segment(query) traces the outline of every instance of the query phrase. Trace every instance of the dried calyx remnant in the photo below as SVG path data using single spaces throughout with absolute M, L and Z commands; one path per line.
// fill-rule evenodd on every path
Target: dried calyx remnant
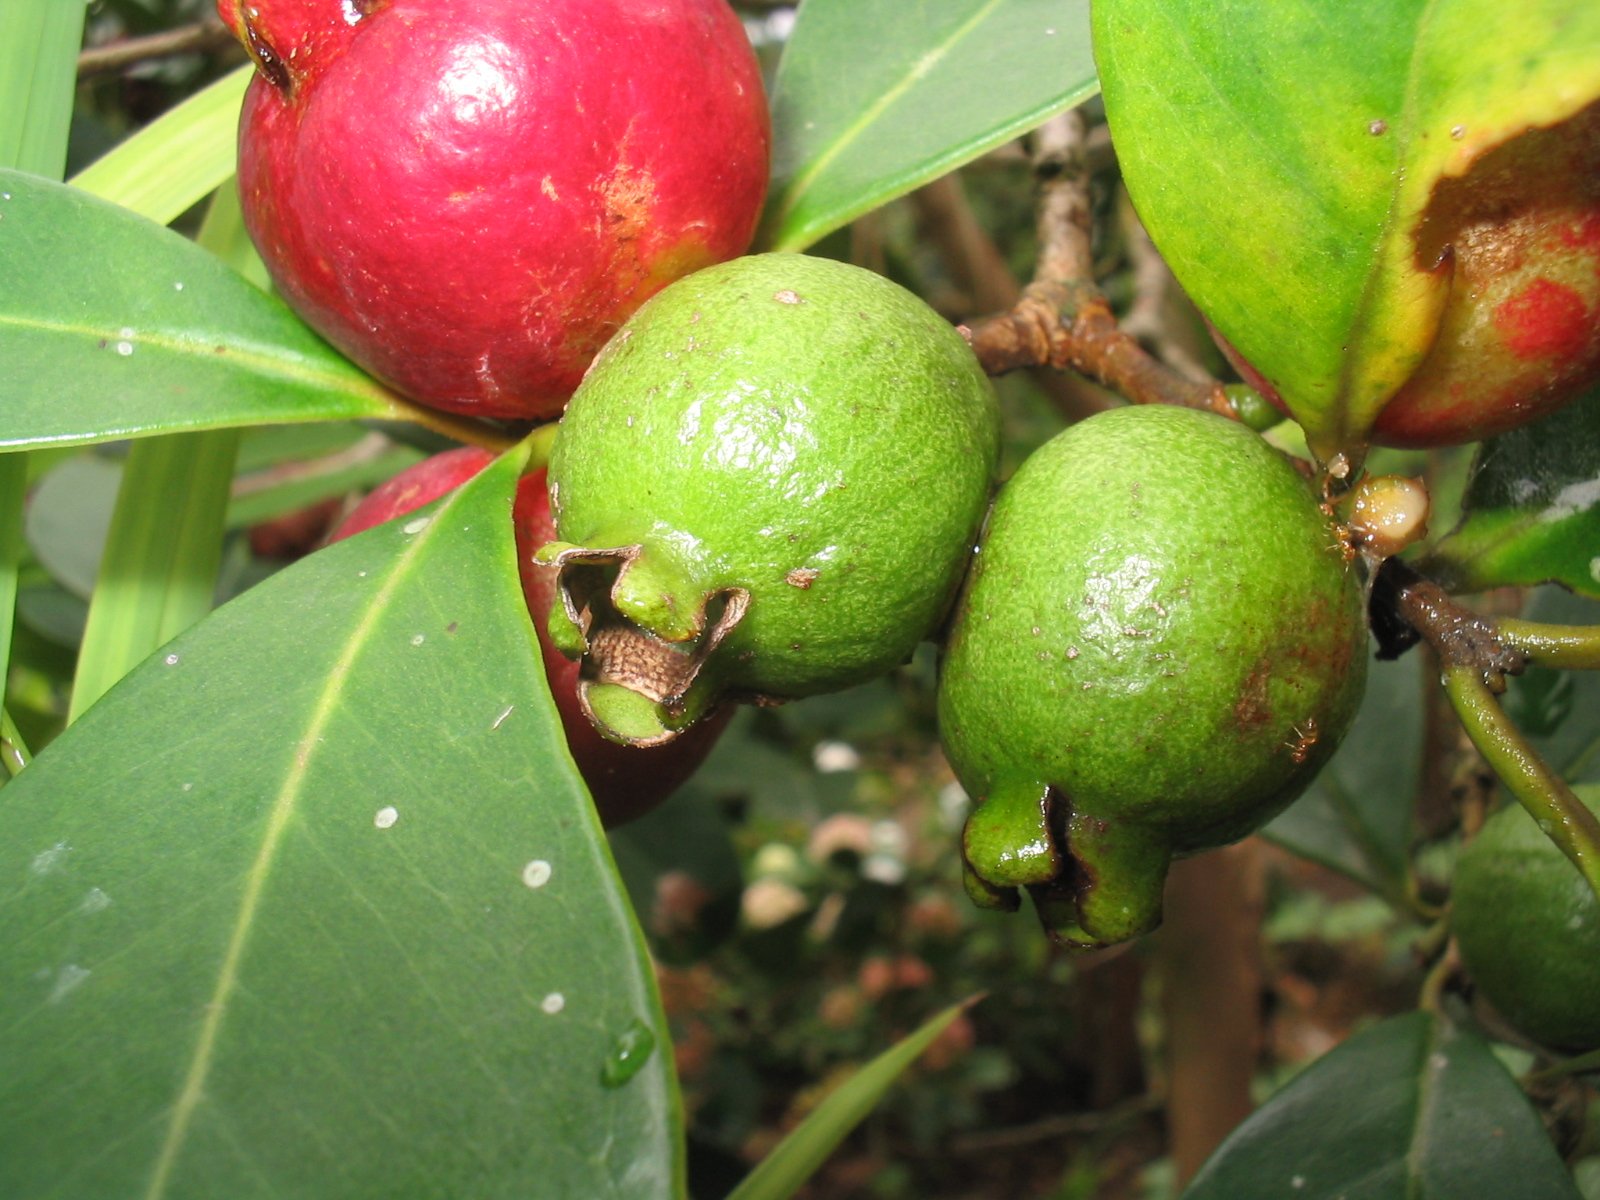
M 709 710 L 715 688 L 696 687 L 712 654 L 749 611 L 750 594 L 736 587 L 705 597 L 681 630 L 687 637 L 671 642 L 646 631 L 621 613 L 612 597 L 632 565 L 640 560 L 641 546 L 594 550 L 578 547 L 555 548 L 543 558 L 558 569 L 560 608 L 551 615 L 551 638 L 567 655 L 581 659 L 578 695 L 586 715 L 606 737 L 633 746 L 659 745 L 672 740 Z

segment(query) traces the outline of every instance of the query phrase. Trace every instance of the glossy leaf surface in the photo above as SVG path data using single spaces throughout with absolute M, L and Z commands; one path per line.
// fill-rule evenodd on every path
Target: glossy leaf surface
M 1267 838 L 1297 854 L 1345 874 L 1398 903 L 1406 893 L 1409 852 L 1413 838 L 1412 817 L 1421 759 L 1421 656 L 1414 653 L 1392 662 L 1370 662 L 1367 692 L 1355 722 L 1340 749 L 1303 796 L 1261 831 Z
M 1600 598 L 1600 388 L 1574 404 L 1534 424 L 1484 442 L 1465 496 L 1463 521 L 1439 545 L 1429 567 L 1456 591 L 1554 581 L 1588 597 Z
M 24 174 L 0 171 L 0 357 L 6 368 L 0 375 L 0 449 L 51 443 L 89 442 L 160 432 L 262 423 L 414 415 L 416 410 L 394 398 L 316 336 L 279 301 L 250 285 L 208 253 L 176 234 L 83 192 Z
M 1089 44 L 1087 0 L 920 0 L 916 3 L 874 4 L 850 0 L 808 0 L 801 8 L 781 61 L 773 91 L 774 176 L 760 241 L 768 249 L 800 250 L 866 212 L 965 163 L 1094 94 L 1096 82 Z
M 658 1197 L 679 1194 L 681 1130 L 667 1052 L 645 1053 L 643 1030 L 665 1030 L 648 964 L 590 803 L 566 752 L 516 577 L 509 511 L 519 461 L 511 455 L 439 507 L 314 554 L 226 606 L 134 671 L 5 789 L 0 816 L 0 1132 L 0 1193 L 12 1200 L 41 1196 L 239 1197 L 412 1195 Z
M 1543 0 L 1512 6 L 1493 0 L 1354 0 L 1333 10 L 1315 0 L 1176 5 L 1159 0 L 1100 0 L 1094 7 L 1095 45 L 1114 142 L 1135 207 L 1186 291 L 1235 347 L 1280 391 L 1322 456 L 1361 441 L 1384 403 L 1414 370 L 1433 342 L 1451 276 L 1418 259 L 1418 232 L 1437 184 L 1465 172 L 1478 155 L 1531 125 L 1554 124 L 1600 95 L 1600 6 Z
M 1544 1200 L 1578 1200 L 1578 1193 L 1532 1107 L 1480 1037 L 1433 1015 L 1420 1012 L 1387 1020 L 1347 1040 L 1281 1089 L 1227 1138 L 1183 1194 L 1183 1200 L 1393 1200 L 1458 1200 L 1472 1196 L 1536 1196 Z

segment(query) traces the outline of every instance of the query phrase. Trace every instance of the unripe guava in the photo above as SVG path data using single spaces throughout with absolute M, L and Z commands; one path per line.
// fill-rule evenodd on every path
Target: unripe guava
M 1451 926 L 1470 977 L 1495 1008 L 1517 1030 L 1543 1045 L 1574 1053 L 1600 1048 L 1600 902 L 1583 876 L 1521 807 L 1514 803 L 1494 814 L 1460 854 L 1452 885 Z M 1580 799 L 1600 817 L 1600 785 L 1577 788 Z
M 541 555 L 559 566 L 563 600 L 551 618 L 552 639 L 584 664 L 580 693 L 607 736 L 636 743 L 670 739 L 719 695 L 769 702 L 839 689 L 876 676 L 904 661 L 946 614 L 965 567 L 990 494 L 998 450 L 998 415 L 990 383 L 962 336 L 915 296 L 878 275 L 831 260 L 773 253 L 709 268 L 677 282 L 646 304 L 599 356 L 567 410 L 551 458 L 552 497 L 561 541 Z
M 555 593 L 554 569 L 537 565 L 532 552 L 555 537 L 544 470 L 522 477 L 513 504 L 513 521 L 520 579 L 532 622 L 537 633 L 546 675 L 570 751 L 606 828 L 614 828 L 652 811 L 690 777 L 715 744 L 733 711 L 730 705 L 712 713 L 670 746 L 639 748 L 619 745 L 600 736 L 583 714 L 577 697 L 578 666 L 551 646 L 545 628 Z M 432 456 L 379 485 L 348 514 L 328 540 L 333 542 L 395 519 L 437 499 L 469 480 L 493 461 L 493 455 L 479 448 L 463 447 Z
M 673 278 L 743 252 L 753 233 L 768 178 L 768 119 L 759 68 L 740 22 L 723 0 L 219 0 L 218 8 L 259 66 L 241 116 L 238 173 L 245 222 L 278 290 L 305 320 L 362 366 L 409 397 L 439 408 L 488 417 L 527 418 L 557 415 L 594 354 L 638 304 Z
M 1302 791 L 1336 747 L 1354 717 L 1364 686 L 1366 637 L 1361 584 L 1312 488 L 1285 458 L 1252 431 L 1211 413 L 1153 405 L 1105 411 L 1071 427 L 1033 454 L 999 492 L 940 667 L 939 715 L 942 738 L 953 768 L 976 805 L 962 836 L 969 892 L 982 905 L 1015 907 L 1018 887 L 1028 887 L 1049 930 L 1069 944 L 1092 947 L 1129 938 L 1157 925 L 1169 860 L 1240 838 L 1277 813 Z

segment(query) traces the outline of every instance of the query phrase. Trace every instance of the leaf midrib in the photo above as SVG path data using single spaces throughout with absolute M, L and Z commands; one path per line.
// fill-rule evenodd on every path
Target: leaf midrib
M 410 542 L 352 630 L 348 645 L 328 674 L 294 754 L 292 766 L 272 804 L 260 850 L 247 873 L 239 907 L 202 1025 L 147 1188 L 144 1200 L 160 1200 L 164 1197 L 204 1090 L 258 908 L 279 849 L 299 801 L 324 728 L 336 710 L 339 694 L 359 654 L 367 645 L 394 592 L 413 573 L 418 555 L 431 539 L 446 505 Z
M 1002 0 L 987 0 L 980 9 L 955 29 L 947 39 L 917 59 L 899 81 L 886 90 L 815 159 L 808 168 L 795 177 L 773 219 L 773 227 L 782 227 L 812 186 L 819 175 L 919 81 L 928 76 L 971 31 L 990 16 Z

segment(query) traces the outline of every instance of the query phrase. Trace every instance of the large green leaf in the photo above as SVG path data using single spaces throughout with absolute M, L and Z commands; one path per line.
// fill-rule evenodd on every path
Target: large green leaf
M 1552 580 L 1589 597 L 1600 598 L 1600 388 L 1546 419 L 1484 443 L 1463 501 L 1464 519 L 1435 550 L 1427 568 L 1454 590 L 1476 590 L 1505 585 L 1530 585 Z
M 1372 662 L 1362 707 L 1341 748 L 1302 797 L 1262 831 L 1267 838 L 1301 856 L 1335 869 L 1400 904 L 1408 893 L 1409 850 L 1413 840 L 1413 811 L 1422 756 L 1421 655 L 1412 653 L 1392 662 Z
M 520 455 L 510 455 L 441 505 L 314 554 L 223 608 L 133 672 L 4 790 L 0 818 L 0 950 L 0 1193 L 7 1197 L 235 1198 L 296 1196 L 663 1197 L 681 1193 L 681 1122 L 652 974 L 590 803 L 566 752 L 517 579 L 509 515 Z
M 1420 1012 L 1388 1020 L 1347 1040 L 1278 1092 L 1226 1139 L 1183 1194 L 1183 1200 L 1461 1200 L 1471 1197 L 1537 1197 L 1541 1200 L 1578 1200 L 1578 1194 L 1533 1109 L 1481 1038 L 1441 1018 Z
M 1465 172 L 1482 152 L 1530 126 L 1554 124 L 1600 95 L 1600 6 L 1563 0 L 1351 0 L 1333 7 L 1319 0 L 1229 0 L 1203 5 L 1154 0 L 1098 0 L 1094 7 L 1095 46 L 1112 133 L 1131 196 L 1149 232 L 1188 293 L 1239 351 L 1278 388 L 1322 455 L 1361 441 L 1379 410 L 1432 346 L 1450 275 L 1419 266 L 1417 234 L 1436 184 Z
M 149 221 L 69 187 L 17 172 L 0 171 L 0 394 L 0 448 L 96 441 L 157 432 L 296 421 L 421 415 L 360 372 L 301 323 L 281 302 L 255 288 L 195 244 Z
M 774 181 L 760 240 L 769 249 L 800 250 L 865 212 L 934 179 L 1094 94 L 1096 83 L 1089 43 L 1087 0 L 907 0 L 893 4 L 842 0 L 805 0 L 784 52 L 774 87 Z

